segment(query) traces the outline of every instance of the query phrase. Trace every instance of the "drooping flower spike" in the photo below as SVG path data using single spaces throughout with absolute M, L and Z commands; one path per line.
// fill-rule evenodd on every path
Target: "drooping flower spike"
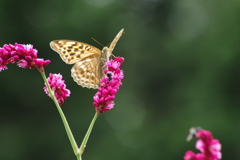
M 99 86 L 98 91 L 95 95 L 94 98 L 93 106 L 94 104 L 96 111 L 100 114 L 113 108 L 114 106 L 114 102 L 115 96 L 119 89 L 120 85 L 122 85 L 122 80 L 124 76 L 123 72 L 120 68 L 122 62 L 123 64 L 124 59 L 120 57 L 116 57 L 113 59 L 106 63 L 106 65 L 108 68 L 109 69 L 105 70 L 104 71 L 105 76 L 100 80 L 100 88 Z
M 1 48 L 0 49 L 0 72 L 3 70 L 7 69 L 7 64 L 12 63 L 17 63 L 18 66 L 24 68 L 28 68 L 33 69 L 37 67 L 43 72 L 45 70 L 42 68 L 50 63 L 50 60 L 46 60 L 46 61 L 43 59 L 37 58 L 38 51 L 37 50 L 33 48 L 33 45 L 27 44 L 28 45 L 15 43 L 14 45 L 10 44 L 9 45 L 5 45 Z
M 50 73 L 49 77 L 47 78 L 48 84 L 49 82 L 50 87 L 54 93 L 54 95 L 56 98 L 60 106 L 61 105 L 63 104 L 65 99 L 70 96 L 70 90 L 66 89 L 66 85 L 64 80 L 62 80 L 62 75 L 58 74 L 52 74 Z M 46 85 L 46 82 L 45 85 L 44 90 L 49 97 L 51 97 L 51 96 L 48 89 Z
M 220 160 L 222 156 L 220 151 L 221 149 L 221 145 L 218 139 L 213 139 L 212 135 L 210 131 L 204 130 L 199 127 L 195 128 L 191 128 L 190 130 L 190 133 L 187 139 L 188 140 L 190 140 L 193 136 L 199 139 L 196 143 L 196 149 L 200 150 L 202 152 L 200 153 L 196 153 L 196 154 L 190 150 L 186 152 L 184 156 L 184 160 Z

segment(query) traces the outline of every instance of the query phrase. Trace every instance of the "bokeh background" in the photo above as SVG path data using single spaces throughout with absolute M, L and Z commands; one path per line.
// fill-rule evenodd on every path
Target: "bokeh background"
M 222 151 L 223 159 L 239 160 L 240 142 L 239 136 L 240 132 L 239 118 L 240 112 L 240 71 L 240 0 L 213 0 L 209 1 L 199 0 L 59 0 L 41 0 L 37 1 L 27 0 L 0 0 L 0 46 L 17 42 L 21 44 L 32 44 L 39 52 L 39 57 L 51 60 L 50 66 L 45 67 L 46 73 L 61 73 L 71 93 L 71 97 L 66 100 L 62 107 L 79 146 L 95 112 L 92 102 L 96 90 L 83 88 L 73 81 L 70 72 L 72 65 L 65 64 L 56 52 L 49 47 L 49 42 L 56 39 L 69 39 L 81 41 L 95 46 L 101 49 L 103 47 L 90 39 L 93 37 L 103 44 L 108 45 L 123 27 L 125 31 L 125 35 L 121 37 L 114 50 L 114 55 L 124 57 L 125 61 L 122 67 L 125 74 L 125 78 L 115 101 L 115 108 L 99 116 L 97 120 L 83 156 L 83 160 L 102 160 L 111 159 L 120 160 L 124 159 L 153 160 L 159 159 L 166 160 L 181 160 L 188 149 L 198 152 L 195 148 L 195 139 L 186 143 L 189 127 L 199 126 L 212 132 L 214 137 L 220 140 L 223 147 Z M 22 69 L 13 64 L 8 64 L 8 70 L 0 72 L 0 160 L 76 160 L 61 120 L 54 103 L 43 91 L 43 80 L 37 70 Z

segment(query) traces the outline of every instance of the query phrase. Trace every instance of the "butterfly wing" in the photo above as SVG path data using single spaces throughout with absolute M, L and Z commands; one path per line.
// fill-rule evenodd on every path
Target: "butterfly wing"
M 102 69 L 102 65 L 103 65 L 100 57 L 90 57 L 92 58 L 87 58 L 81 61 L 76 63 L 72 68 L 71 70 L 71 74 L 75 82 L 76 82 L 83 87 L 91 88 L 96 89 L 99 87 L 100 81 L 103 75 Z
M 124 29 L 121 29 L 112 42 L 109 47 L 109 51 L 111 54 L 116 44 L 120 38 L 124 33 Z
M 50 47 L 59 54 L 63 61 L 68 64 L 73 64 L 87 58 L 88 57 L 97 57 L 101 56 L 101 51 L 97 48 L 88 44 L 76 41 L 68 40 L 56 40 L 50 42 Z

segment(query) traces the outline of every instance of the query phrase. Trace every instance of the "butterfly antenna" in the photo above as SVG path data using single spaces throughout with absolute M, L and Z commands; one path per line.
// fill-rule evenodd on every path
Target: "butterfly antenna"
M 91 39 L 97 43 L 104 47 L 104 45 L 103 45 L 94 38 L 92 37 Z M 111 53 L 112 56 L 115 57 L 116 57 L 116 56 Z M 112 43 L 110 43 L 106 46 L 108 46 Z
M 94 38 L 92 37 L 91 39 L 102 46 L 103 47 L 105 46 L 103 45 Z

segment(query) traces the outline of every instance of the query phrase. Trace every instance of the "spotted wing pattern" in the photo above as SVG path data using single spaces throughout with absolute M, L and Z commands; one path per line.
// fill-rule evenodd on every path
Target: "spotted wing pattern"
M 88 58 L 82 61 L 78 62 L 73 66 L 71 70 L 71 74 L 75 82 L 76 82 L 83 87 L 91 88 L 96 89 L 99 87 L 100 80 L 102 76 L 102 71 L 101 67 L 99 67 L 102 62 L 100 59 L 100 57 L 96 57 L 94 58 Z
M 96 57 L 101 56 L 101 51 L 97 48 L 88 44 L 76 41 L 68 40 L 55 40 L 50 43 L 51 48 L 59 54 L 63 61 L 67 63 L 68 64 L 73 64 L 82 60 L 88 57 Z

